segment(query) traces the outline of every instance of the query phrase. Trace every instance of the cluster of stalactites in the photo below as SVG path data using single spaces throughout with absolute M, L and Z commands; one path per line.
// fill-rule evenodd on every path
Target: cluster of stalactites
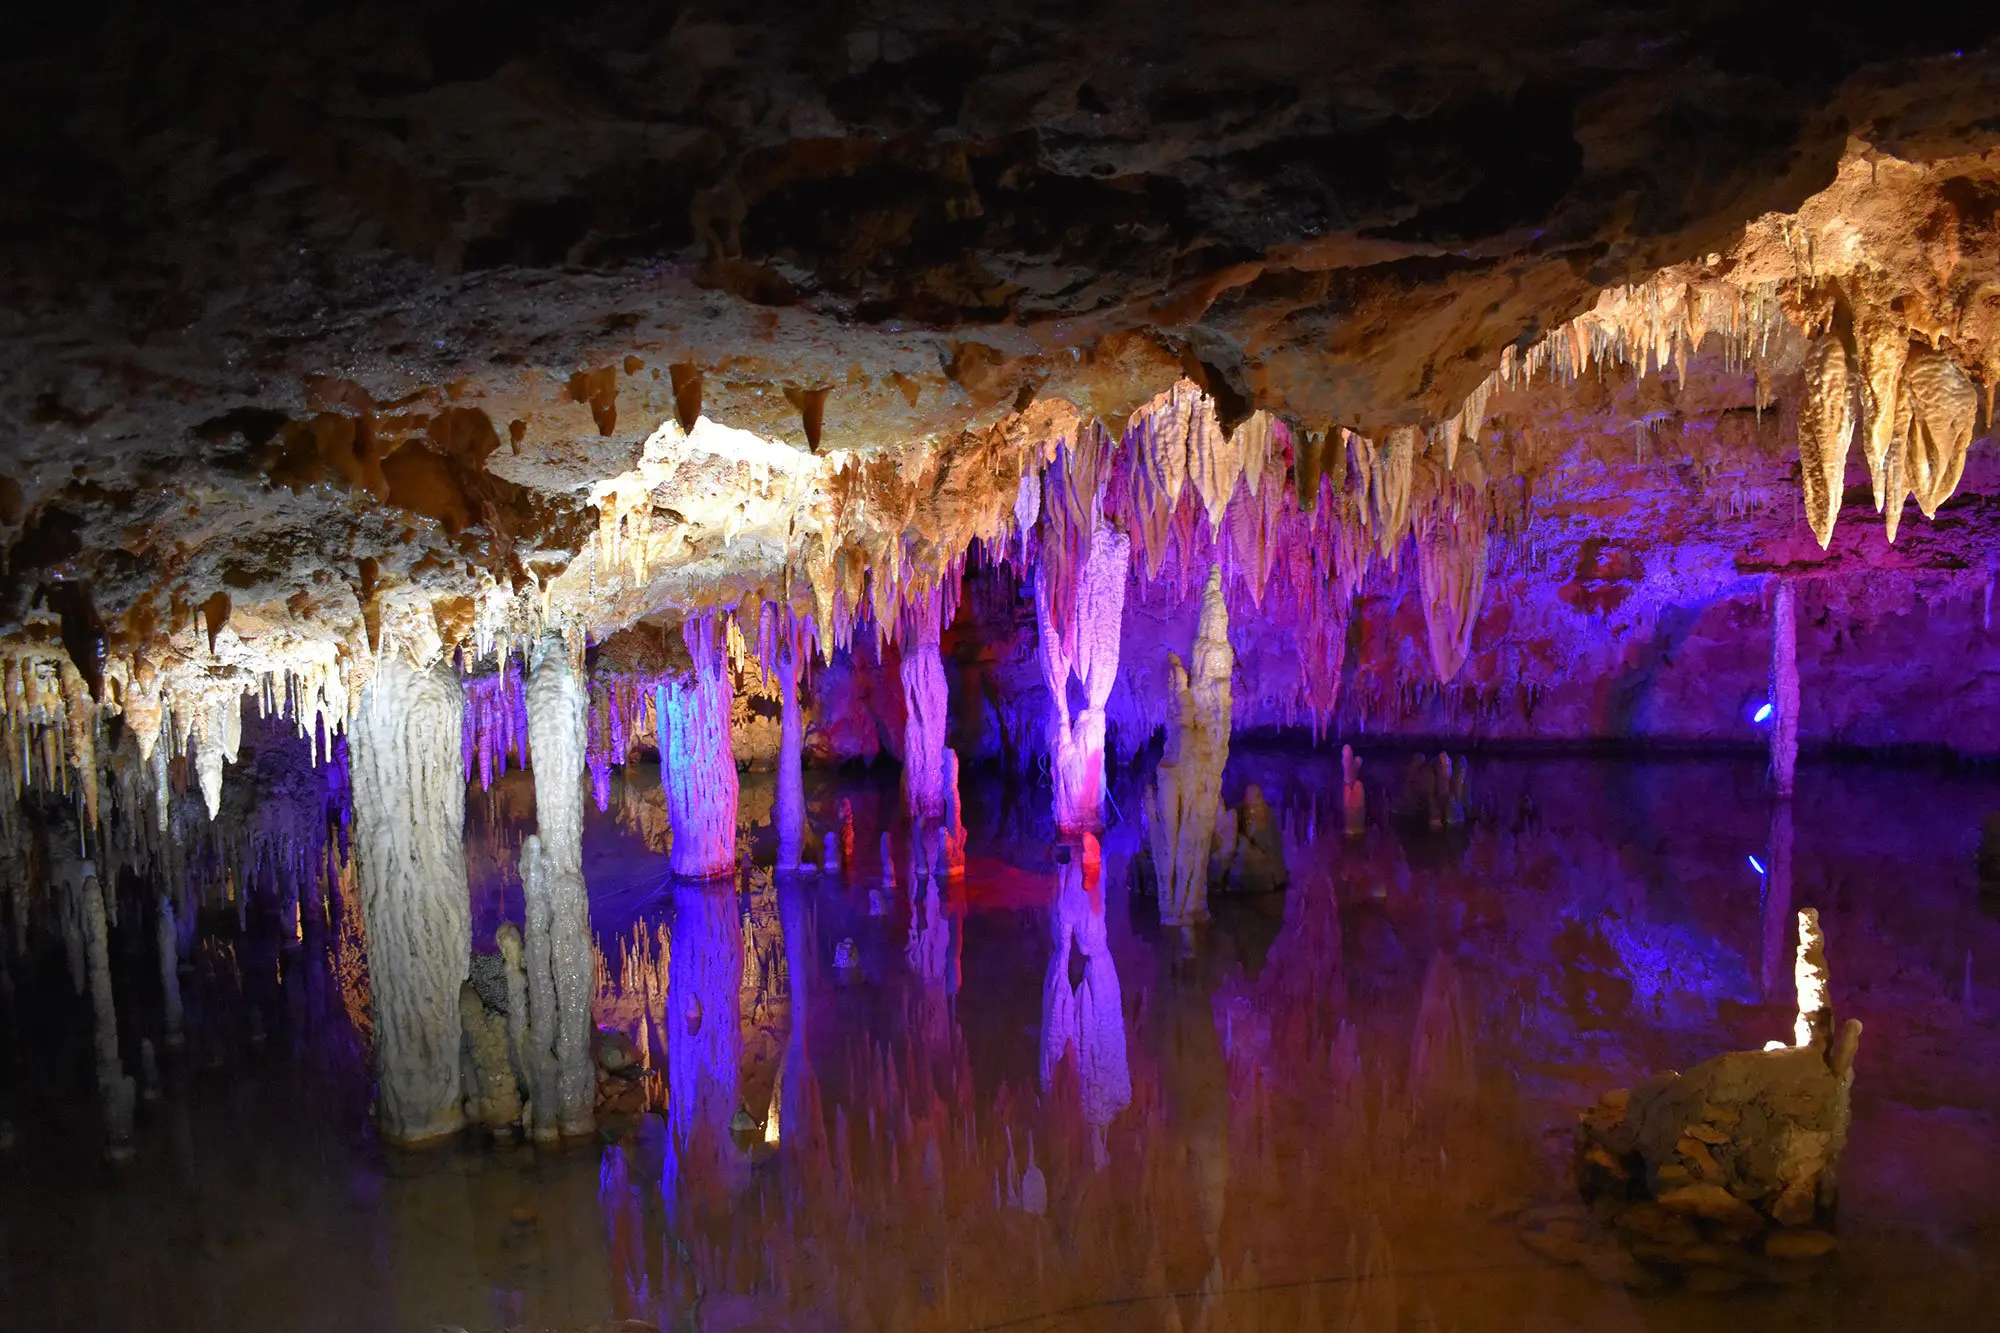
M 1828 329 L 1815 339 L 1807 354 L 1797 428 L 1803 498 L 1809 524 L 1822 549 L 1828 547 L 1843 500 L 1847 463 L 1857 428 L 1861 437 L 1876 511 L 1883 514 L 1887 541 L 1895 541 L 1907 499 L 1914 497 L 1927 520 L 1957 490 L 1974 435 L 1981 401 L 1977 388 L 1956 362 L 1936 345 L 1914 340 L 1907 322 L 1890 308 L 1891 289 L 1863 274 L 1833 285 Z

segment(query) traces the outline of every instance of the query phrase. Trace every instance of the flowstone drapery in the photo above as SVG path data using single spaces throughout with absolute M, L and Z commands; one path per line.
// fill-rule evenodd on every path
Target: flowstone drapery
M 1234 659 L 1228 636 L 1228 619 L 1219 569 L 1211 568 L 1203 596 L 1190 673 L 1177 656 L 1169 655 L 1170 682 L 1178 710 L 1177 721 L 1168 728 L 1166 749 L 1146 804 L 1149 840 L 1164 925 L 1187 925 L 1207 919 L 1207 869 L 1220 801 L 1222 771 L 1227 759 L 1231 721 L 1231 681 Z
M 542 639 L 527 687 L 528 722 L 538 830 L 524 844 L 521 862 L 527 925 L 526 948 L 529 977 L 531 1059 L 523 1061 L 553 1072 L 553 1084 L 536 1088 L 533 1115 L 536 1138 L 588 1134 L 594 1127 L 595 1076 L 590 1058 L 592 965 L 588 904 L 582 872 L 583 767 L 586 736 L 586 697 L 562 636 L 551 634 Z
M 1073 623 L 1065 635 L 1058 590 L 1052 586 L 1050 561 L 1036 566 L 1035 599 L 1038 629 L 1038 656 L 1051 699 L 1050 750 L 1057 828 L 1074 834 L 1101 828 L 1104 793 L 1105 707 L 1117 675 L 1125 591 L 1131 558 L 1130 538 L 1100 522 L 1090 536 L 1090 547 L 1074 587 Z M 1072 676 L 1082 685 L 1083 702 L 1073 717 L 1069 703 Z
M 385 1141 L 400 1146 L 422 1145 L 461 1128 L 459 991 L 470 964 L 470 911 L 463 843 L 465 785 L 461 749 L 464 703 L 458 676 L 446 665 L 420 670 L 392 653 L 381 662 L 351 722 L 350 737 L 356 852 L 368 952 L 380 1130 Z
M 656 690 L 656 712 L 662 738 L 661 774 L 673 837 L 669 864 L 674 875 L 692 880 L 725 876 L 734 868 L 738 780 L 730 734 L 731 694 L 728 666 L 717 618 L 706 615 L 683 624 L 683 636 L 694 663 L 691 670 L 669 677 Z

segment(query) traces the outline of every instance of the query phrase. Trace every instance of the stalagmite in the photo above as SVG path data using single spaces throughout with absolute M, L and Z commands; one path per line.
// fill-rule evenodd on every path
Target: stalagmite
M 1366 795 L 1360 776 L 1362 762 L 1349 745 L 1344 744 L 1341 751 L 1343 824 L 1346 837 L 1357 838 L 1364 834 L 1366 823 Z
M 446 665 L 421 670 L 394 654 L 380 662 L 350 726 L 355 842 L 368 953 L 380 1129 L 385 1141 L 400 1146 L 419 1145 L 461 1128 L 459 988 L 470 968 L 470 912 L 464 851 L 463 694 L 456 674 Z
M 929 820 L 941 817 L 944 810 L 943 781 L 947 702 L 947 689 L 940 649 L 942 606 L 941 590 L 913 596 L 904 606 L 901 675 L 906 711 L 903 783 L 908 809 L 913 817 Z
M 730 734 L 731 698 L 728 666 L 713 616 L 706 616 L 685 621 L 682 634 L 693 659 L 693 669 L 671 676 L 657 688 L 656 711 L 662 735 L 661 772 L 673 835 L 669 865 L 676 876 L 692 879 L 718 878 L 734 870 L 738 781 Z
M 136 1085 L 122 1070 L 110 964 L 107 920 L 103 892 L 93 863 L 85 861 L 77 868 L 75 888 L 86 940 L 88 982 L 94 1017 L 94 1041 L 97 1079 L 107 1131 L 106 1156 L 115 1161 L 127 1161 L 133 1156 L 132 1140 Z
M 1072 633 L 1064 635 L 1046 561 L 1037 566 L 1035 596 L 1039 633 L 1038 655 L 1051 697 L 1050 752 L 1057 828 L 1067 832 L 1086 832 L 1101 828 L 1105 781 L 1104 754 L 1106 731 L 1105 707 L 1117 675 L 1126 583 L 1131 560 L 1131 543 L 1125 534 L 1101 524 L 1091 533 L 1088 553 L 1074 587 L 1074 624 Z M 1070 682 L 1073 675 L 1082 686 L 1083 703 L 1072 718 L 1070 706 Z
M 1794 973 L 1797 1002 L 1794 1030 L 1794 1047 L 1824 1046 L 1831 1034 L 1832 1014 L 1828 993 L 1829 979 L 1824 949 L 1825 944 L 1817 909 L 1805 908 L 1798 912 L 1798 934 Z
M 530 987 L 530 1040 L 539 1063 L 544 1044 L 550 1049 L 555 1075 L 555 1102 L 538 1101 L 534 1108 L 536 1137 L 588 1134 L 594 1127 L 595 1072 L 589 1055 L 593 969 L 588 904 L 582 872 L 583 778 L 586 698 L 562 636 L 551 634 L 542 639 L 527 687 L 528 724 L 538 832 L 523 845 L 522 872 L 527 921 L 526 948 Z
M 1847 354 L 1839 339 L 1828 333 L 1815 342 L 1807 356 L 1803 396 L 1797 428 L 1804 504 L 1808 521 L 1821 548 L 1827 548 L 1841 506 L 1846 462 L 1855 428 L 1855 388 Z
M 1790 583 L 1779 582 L 1774 598 L 1772 624 L 1772 649 L 1770 679 L 1770 773 L 1776 792 L 1782 797 L 1789 797 L 1793 790 L 1798 744 L 1798 717 L 1800 698 L 1797 658 L 1795 590 Z
M 1167 747 L 1147 804 L 1147 827 L 1164 924 L 1188 925 L 1207 919 L 1207 869 L 1220 799 L 1222 771 L 1227 759 L 1231 720 L 1231 679 L 1234 659 L 1228 638 L 1228 620 L 1219 567 L 1211 569 L 1203 595 L 1190 675 L 1177 656 L 1169 655 L 1171 688 L 1178 705 L 1178 721 L 1168 729 Z

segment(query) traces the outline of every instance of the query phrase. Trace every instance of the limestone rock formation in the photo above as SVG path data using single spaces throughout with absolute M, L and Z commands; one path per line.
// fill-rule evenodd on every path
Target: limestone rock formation
M 393 654 L 380 663 L 351 725 L 356 855 L 368 947 L 380 1130 L 386 1142 L 413 1147 L 436 1140 L 461 1128 L 459 993 L 470 967 L 468 882 L 462 838 L 465 799 L 461 749 L 463 694 L 456 673 L 444 664 L 421 670 Z
M 1172 696 L 1178 701 L 1178 716 L 1146 803 L 1147 829 L 1163 923 L 1188 926 L 1207 919 L 1208 866 L 1220 798 L 1222 770 L 1228 753 L 1233 657 L 1219 570 L 1211 570 L 1203 597 L 1190 674 L 1176 656 L 1170 658 Z
M 1577 1180 L 1586 1199 L 1600 1201 L 1639 1260 L 1693 1281 L 1712 1270 L 1755 1277 L 1783 1277 L 1783 1264 L 1824 1254 L 1831 1249 L 1839 1162 L 1846 1145 L 1854 1058 L 1862 1025 L 1851 1019 L 1836 1034 L 1826 999 L 1825 967 L 1816 911 L 1799 913 L 1798 1014 L 1795 1045 L 1773 1042 L 1763 1051 L 1722 1053 L 1682 1073 L 1657 1076 L 1631 1089 L 1608 1093 L 1579 1120 L 1576 1141 Z

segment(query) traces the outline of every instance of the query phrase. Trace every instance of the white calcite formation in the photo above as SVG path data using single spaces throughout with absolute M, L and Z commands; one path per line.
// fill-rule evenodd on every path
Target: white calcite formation
M 526 690 L 538 833 L 527 840 L 522 857 L 530 1004 L 529 1021 L 533 1063 L 548 1061 L 554 1072 L 554 1089 L 542 1088 L 533 1112 L 536 1137 L 588 1134 L 594 1127 L 595 1076 L 590 1057 L 593 966 L 588 905 L 582 870 L 583 781 L 586 696 L 563 638 L 551 634 L 542 639 Z
M 457 674 L 443 663 L 424 670 L 393 654 L 381 661 L 350 725 L 355 850 L 368 951 L 379 1125 L 384 1141 L 401 1146 L 419 1145 L 455 1132 L 461 1127 L 459 991 L 470 964 L 470 909 L 463 843 L 465 789 L 461 743 L 464 701 Z
M 908 810 L 915 818 L 935 820 L 944 814 L 944 761 L 948 700 L 940 647 L 942 610 L 939 590 L 908 599 L 903 617 L 902 657 L 900 671 L 906 711 L 903 783 Z
M 1101 828 L 1105 778 L 1106 705 L 1117 676 L 1124 602 L 1132 551 L 1128 536 L 1100 522 L 1088 533 L 1088 549 L 1072 588 L 1071 624 L 1062 625 L 1061 595 L 1050 576 L 1052 562 L 1037 565 L 1035 588 L 1039 658 L 1050 695 L 1050 755 L 1057 828 L 1067 832 L 1089 832 Z M 1072 716 L 1070 698 L 1072 678 L 1082 687 L 1081 705 Z
M 1175 656 L 1170 659 L 1171 687 L 1178 704 L 1178 718 L 1168 733 L 1167 747 L 1146 804 L 1148 834 L 1163 923 L 1184 926 L 1207 919 L 1207 872 L 1220 801 L 1221 781 L 1229 747 L 1233 658 L 1219 571 L 1211 571 L 1203 596 L 1190 673 Z

